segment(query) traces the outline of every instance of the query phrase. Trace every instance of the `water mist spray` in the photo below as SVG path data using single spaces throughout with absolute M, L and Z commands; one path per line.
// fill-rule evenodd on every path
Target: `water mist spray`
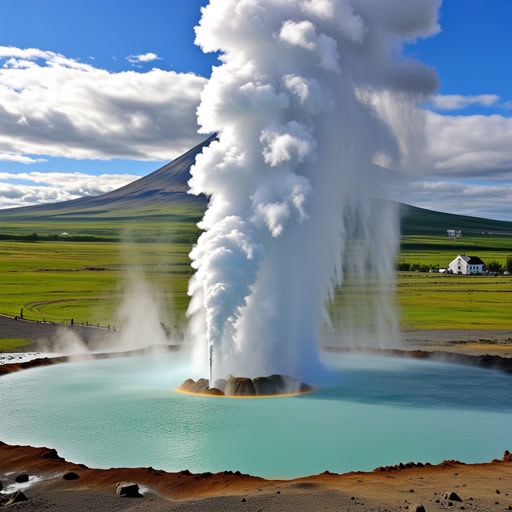
M 191 330 L 210 369 L 210 380 L 231 374 L 252 377 L 280 372 L 313 382 L 323 372 L 318 353 L 321 329 L 330 322 L 327 304 L 347 275 L 370 276 L 375 286 L 393 286 L 394 264 L 398 243 L 398 216 L 392 203 L 374 199 L 383 196 L 383 164 L 398 170 L 410 167 L 422 142 L 422 113 L 415 105 L 436 89 L 437 79 L 432 69 L 398 55 L 401 43 L 436 32 L 439 0 L 272 0 L 212 0 L 203 10 L 195 40 L 205 52 L 220 52 L 221 64 L 213 69 L 211 78 L 204 89 L 197 117 L 203 133 L 218 132 L 218 138 L 197 157 L 189 185 L 191 194 L 206 194 L 210 199 L 208 208 L 199 225 L 203 231 L 191 253 L 192 265 L 196 272 L 189 285 Z

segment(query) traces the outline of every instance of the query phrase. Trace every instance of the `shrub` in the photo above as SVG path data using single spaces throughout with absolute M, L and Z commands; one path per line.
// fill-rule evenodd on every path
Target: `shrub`
M 487 270 L 493 272 L 502 272 L 503 270 L 503 265 L 499 262 L 495 260 L 488 262 L 486 266 Z
M 509 272 L 510 273 L 512 273 L 512 256 L 508 256 L 506 262 L 505 266 L 505 270 Z

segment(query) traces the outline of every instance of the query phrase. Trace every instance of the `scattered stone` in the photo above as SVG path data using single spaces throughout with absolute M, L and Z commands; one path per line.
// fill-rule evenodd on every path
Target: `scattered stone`
M 65 480 L 76 480 L 80 478 L 80 477 L 77 473 L 72 471 L 69 471 L 65 473 L 62 478 Z
M 123 497 L 135 498 L 136 497 L 142 497 L 139 491 L 139 487 L 137 483 L 133 482 L 120 482 L 116 484 L 116 494 Z
M 57 460 L 62 458 L 60 457 L 55 449 L 50 449 L 50 450 L 42 454 L 42 458 L 52 460 Z
M 453 501 L 462 502 L 462 500 L 456 492 L 452 491 L 448 492 L 446 492 L 443 496 L 444 499 L 446 500 Z
M 8 499 L 5 503 L 5 506 L 8 506 L 17 503 L 25 501 L 28 499 L 25 494 L 21 491 L 18 491 L 10 495 L 8 495 Z
M 24 473 L 17 475 L 15 478 L 15 482 L 20 483 L 25 483 L 29 481 L 29 475 L 25 473 Z

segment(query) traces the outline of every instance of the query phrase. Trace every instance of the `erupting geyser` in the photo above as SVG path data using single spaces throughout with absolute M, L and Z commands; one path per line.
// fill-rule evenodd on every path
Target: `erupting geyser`
M 399 55 L 402 42 L 437 32 L 437 11 L 441 0 L 211 0 L 203 10 L 195 39 L 205 52 L 220 52 L 221 65 L 215 68 L 203 92 L 197 117 L 203 134 L 218 133 L 218 138 L 197 157 L 189 185 L 191 194 L 206 194 L 211 200 L 200 226 L 203 231 L 190 255 L 196 272 L 189 285 L 191 338 L 195 340 L 206 373 L 210 365 L 210 382 L 232 375 L 250 377 L 283 374 L 314 384 L 323 374 L 319 348 L 321 330 L 330 323 L 327 305 L 347 275 L 358 279 L 370 276 L 374 289 L 372 310 L 380 314 L 367 314 L 368 330 L 378 336 L 397 324 L 385 291 L 394 287 L 394 264 L 398 242 L 398 213 L 393 202 L 374 200 L 383 196 L 384 167 L 404 170 L 417 165 L 416 159 L 421 143 L 423 117 L 416 104 L 434 91 L 438 82 L 434 70 Z M 360 308 L 371 310 L 368 302 Z

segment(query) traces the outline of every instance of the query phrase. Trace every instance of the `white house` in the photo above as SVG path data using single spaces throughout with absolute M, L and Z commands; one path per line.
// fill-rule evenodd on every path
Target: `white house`
M 455 274 L 482 274 L 484 270 L 484 262 L 480 258 L 476 256 L 459 255 L 448 265 L 451 272 Z

